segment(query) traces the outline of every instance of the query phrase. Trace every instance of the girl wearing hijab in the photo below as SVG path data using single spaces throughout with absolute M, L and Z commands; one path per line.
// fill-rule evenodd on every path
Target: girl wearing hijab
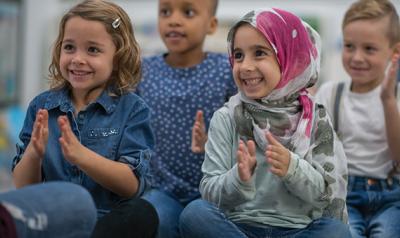
M 320 39 L 318 34 L 298 17 L 284 10 L 275 8 L 248 12 L 230 31 L 228 37 L 229 54 L 234 77 L 239 93 L 231 98 L 226 105 L 214 113 L 210 126 L 202 171 L 204 175 L 199 188 L 203 199 L 195 200 L 186 207 L 180 217 L 180 226 L 183 237 L 341 237 L 351 237 L 347 224 L 347 216 L 345 203 L 347 171 L 345 157 L 342 146 L 335 134 L 324 107 L 316 104 L 306 90 L 317 81 L 320 62 Z

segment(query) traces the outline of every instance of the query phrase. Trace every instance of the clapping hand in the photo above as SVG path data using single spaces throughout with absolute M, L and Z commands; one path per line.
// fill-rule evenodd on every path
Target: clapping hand
M 207 135 L 204 120 L 203 112 L 199 109 L 196 114 L 195 121 L 192 130 L 192 137 L 191 148 L 192 152 L 197 153 L 203 153 L 205 149 L 205 144 L 207 140 Z
M 266 139 L 268 140 L 269 144 L 265 153 L 265 155 L 267 162 L 271 166 L 270 171 L 274 174 L 280 177 L 282 177 L 286 175 L 289 167 L 290 161 L 290 154 L 289 150 L 285 147 L 278 141 L 276 140 L 270 132 L 266 133 Z

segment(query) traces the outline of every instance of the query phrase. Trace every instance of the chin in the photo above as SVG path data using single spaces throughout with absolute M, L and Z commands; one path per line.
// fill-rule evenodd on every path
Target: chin
M 244 93 L 247 98 L 254 100 L 260 99 L 263 98 L 255 94 L 252 94 Z

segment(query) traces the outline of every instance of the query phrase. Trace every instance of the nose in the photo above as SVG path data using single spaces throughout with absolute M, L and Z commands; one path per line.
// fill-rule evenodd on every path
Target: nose
M 253 60 L 252 61 L 250 57 L 247 57 L 245 56 L 242 61 L 240 65 L 240 66 L 241 71 L 250 72 L 248 71 L 252 71 L 256 68 L 255 67 Z
M 176 12 L 172 12 L 168 20 L 168 25 L 171 26 L 178 27 L 176 26 L 181 26 L 182 24 L 182 17 L 180 13 Z
M 79 53 L 75 53 L 71 61 L 72 64 L 75 65 L 80 65 L 84 64 L 85 61 L 83 56 L 78 52 Z
M 353 52 L 352 59 L 354 61 L 362 61 L 364 57 L 363 54 L 362 50 L 358 49 L 357 49 Z

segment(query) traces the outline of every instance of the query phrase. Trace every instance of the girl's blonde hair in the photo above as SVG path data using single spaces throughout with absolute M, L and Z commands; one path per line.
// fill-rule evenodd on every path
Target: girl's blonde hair
M 389 40 L 391 47 L 398 42 L 400 42 L 400 28 L 399 17 L 393 4 L 388 0 L 358 0 L 357 2 L 353 3 L 350 7 L 346 12 L 342 24 L 342 30 L 347 25 L 352 22 L 358 20 L 367 20 L 380 19 L 385 17 L 389 17 L 389 24 L 387 27 L 387 36 Z
M 114 56 L 113 69 L 110 79 L 107 84 L 113 89 L 113 94 L 119 95 L 135 89 L 141 78 L 141 67 L 140 50 L 133 31 L 132 24 L 128 15 L 121 7 L 113 3 L 101 0 L 87 0 L 77 5 L 68 11 L 63 17 L 59 25 L 59 33 L 54 45 L 52 56 L 52 61 L 49 68 L 50 89 L 57 89 L 65 87 L 70 87 L 69 81 L 62 77 L 60 67 L 60 57 L 62 44 L 66 22 L 73 17 L 78 16 L 86 20 L 99 21 L 105 26 L 106 30 L 111 36 L 116 48 L 116 52 Z

